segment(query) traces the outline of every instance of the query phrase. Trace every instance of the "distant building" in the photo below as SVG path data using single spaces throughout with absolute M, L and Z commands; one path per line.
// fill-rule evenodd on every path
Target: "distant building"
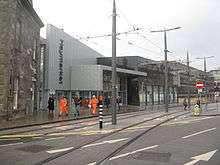
M 220 97 L 220 69 L 216 70 L 212 70 L 208 73 L 213 76 L 214 80 L 214 89 L 215 95 Z
M 9 114 L 21 114 L 32 113 L 33 109 L 38 109 L 39 89 L 40 53 L 39 45 L 40 41 L 40 28 L 43 27 L 43 23 L 36 13 L 34 9 L 32 4 L 32 0 L 5 0 L 0 2 L 0 69 L 0 115 Z

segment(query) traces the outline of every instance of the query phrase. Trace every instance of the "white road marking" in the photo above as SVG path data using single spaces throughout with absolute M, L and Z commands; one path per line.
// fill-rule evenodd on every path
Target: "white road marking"
M 51 138 L 45 139 L 46 141 L 55 140 L 62 139 L 66 137 L 58 137 L 56 138 Z
M 75 130 L 75 131 L 79 131 L 89 129 L 94 128 L 94 126 L 89 126 L 91 127 L 87 127 L 76 129 Z
M 217 128 L 212 128 L 210 129 L 209 129 L 202 131 L 189 135 L 182 137 L 184 139 L 194 136 L 207 132 L 211 131 L 216 129 Z
M 155 145 L 153 146 L 152 146 L 144 148 L 134 151 L 123 154 L 110 158 L 109 160 L 112 160 L 127 156 L 133 154 L 138 153 L 136 152 L 140 152 L 146 150 L 147 150 L 158 147 L 160 145 Z
M 201 160 L 204 161 L 209 161 L 210 158 L 214 155 L 217 150 L 215 150 L 204 154 L 193 157 L 190 159 L 195 159 L 189 162 L 184 164 L 185 165 L 193 165 Z
M 87 164 L 88 165 L 96 165 L 96 162 L 91 163 Z
M 67 151 L 73 149 L 75 147 L 68 147 L 70 148 L 66 148 L 54 150 L 46 151 L 46 152 L 51 154 L 61 152 Z
M 55 126 L 59 126 L 57 125 L 42 125 L 41 128 L 50 128 Z
M 69 126 L 64 126 L 56 127 L 55 129 L 61 130 L 65 130 L 75 128 L 75 126 L 71 125 Z
M 0 147 L 8 146 L 19 145 L 19 144 L 23 144 L 23 142 L 18 142 L 20 143 L 14 143 L 2 145 L 0 145 Z
M 128 140 L 128 138 L 123 138 L 125 139 L 118 139 L 114 140 L 104 141 L 99 143 L 95 143 L 83 146 L 82 148 L 85 148 L 99 145 L 106 144 L 111 144 L 123 141 Z

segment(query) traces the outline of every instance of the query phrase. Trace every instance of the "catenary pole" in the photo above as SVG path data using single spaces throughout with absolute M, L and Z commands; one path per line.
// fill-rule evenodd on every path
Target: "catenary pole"
M 190 82 L 190 69 L 189 62 L 190 64 L 189 59 L 189 54 L 187 51 L 187 70 L 188 82 Z M 191 91 L 189 86 L 188 89 L 188 108 L 190 108 L 191 104 L 191 100 L 190 97 L 191 97 L 190 94 Z
M 198 59 L 203 59 L 204 61 L 203 60 L 204 64 L 204 68 L 205 78 L 204 76 L 205 81 L 204 86 L 205 84 L 205 108 L 207 111 L 208 101 L 208 97 L 207 96 L 208 92 L 207 87 L 208 89 L 208 82 L 207 84 L 208 78 L 207 74 L 206 70 L 207 72 L 206 65 L 206 60 L 209 58 L 214 58 L 214 56 L 207 56 L 209 57 L 205 56 L 202 58 L 195 58 Z
M 113 7 L 112 24 L 112 125 L 116 125 L 117 124 L 117 120 L 116 117 L 117 119 L 116 104 L 116 75 L 117 77 L 116 72 L 116 7 L 115 0 L 113 0 Z
M 168 53 L 167 46 L 167 41 L 166 30 L 164 30 L 164 42 L 165 46 L 164 44 L 165 48 L 164 50 L 165 56 L 165 62 L 164 60 L 165 66 L 165 111 L 168 112 L 168 73 L 167 58 L 167 51 Z
M 182 27 L 174 27 L 176 28 L 168 29 L 153 31 L 150 32 L 163 32 L 164 34 L 164 47 L 165 59 L 164 63 L 165 67 L 165 79 L 164 83 L 165 93 L 164 92 L 165 96 L 165 112 L 168 112 L 168 73 L 167 58 L 167 51 L 168 53 L 167 44 L 167 36 L 166 32 L 168 31 L 180 29 Z

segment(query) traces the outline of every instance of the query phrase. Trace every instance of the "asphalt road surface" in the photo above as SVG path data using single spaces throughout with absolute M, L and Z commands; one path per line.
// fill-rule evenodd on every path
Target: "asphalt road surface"
M 101 164 L 106 165 L 110 164 L 115 165 L 187 165 L 220 165 L 220 115 L 220 110 L 216 110 L 216 104 L 208 105 L 208 110 L 198 117 L 194 117 L 184 111 L 172 111 L 171 114 L 159 113 L 150 114 L 142 112 L 124 115 L 118 117 L 118 124 L 115 126 L 111 125 L 111 120 L 106 118 L 103 130 L 98 130 L 97 118 L 78 121 L 58 123 L 30 128 L 23 128 L 16 130 L 9 130 L 0 132 L 0 164 L 7 165 L 32 165 L 41 164 L 52 165 L 57 164 L 68 165 L 72 164 L 77 165 L 90 165 Z M 127 129 L 119 130 L 137 122 L 143 122 Z M 139 137 L 140 134 L 147 131 L 146 133 Z M 174 119 L 178 114 L 179 117 Z M 118 131 L 113 134 L 114 131 Z

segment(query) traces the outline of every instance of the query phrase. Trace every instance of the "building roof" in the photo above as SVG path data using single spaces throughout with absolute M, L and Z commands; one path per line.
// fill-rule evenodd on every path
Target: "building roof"
M 30 1 L 24 0 L 19 0 L 22 4 L 27 10 L 31 15 L 36 22 L 37 22 L 40 27 L 43 27 L 44 25 L 42 21 L 38 15 L 37 14 L 33 7 L 32 3 Z

